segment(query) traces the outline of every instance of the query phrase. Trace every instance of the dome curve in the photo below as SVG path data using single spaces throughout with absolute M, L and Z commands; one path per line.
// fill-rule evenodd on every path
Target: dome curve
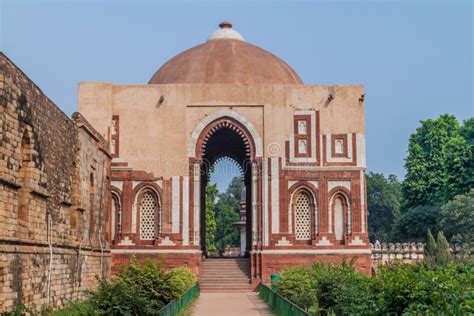
M 232 25 L 228 22 L 222 22 L 220 30 L 213 33 L 207 42 L 189 49 L 177 55 L 164 64 L 150 79 L 149 84 L 203 83 L 208 84 L 304 84 L 292 68 L 282 60 L 269 52 L 254 45 L 245 42 L 241 36 L 236 31 L 229 32 Z

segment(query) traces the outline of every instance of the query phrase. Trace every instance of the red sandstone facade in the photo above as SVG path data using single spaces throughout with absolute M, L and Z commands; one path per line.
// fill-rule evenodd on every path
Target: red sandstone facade
M 364 91 L 363 86 L 304 85 L 296 73 L 276 56 L 243 41 L 240 35 L 226 25 L 214 33 L 207 42 L 175 57 L 158 71 L 147 85 L 114 85 L 106 83 L 84 83 L 79 86 L 79 110 L 104 137 L 111 140 L 111 208 L 110 219 L 112 270 L 118 264 L 130 262 L 131 258 L 161 260 L 169 267 L 186 264 L 199 276 L 203 259 L 205 230 L 203 213 L 205 196 L 204 191 L 210 167 L 221 157 L 230 157 L 242 168 L 246 186 L 247 254 L 250 258 L 252 284 L 269 281 L 271 274 L 281 271 L 284 266 L 317 262 L 337 263 L 357 257 L 356 267 L 370 274 L 371 262 L 367 231 L 365 176 Z M 256 63 L 252 56 L 262 61 Z

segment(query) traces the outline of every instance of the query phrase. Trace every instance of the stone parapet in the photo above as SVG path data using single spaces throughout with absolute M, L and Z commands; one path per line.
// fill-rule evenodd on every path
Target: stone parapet
M 419 242 L 395 243 L 381 243 L 378 241 L 370 244 L 372 265 L 375 270 L 378 265 L 388 264 L 396 262 L 411 263 L 420 262 L 426 257 L 425 250 L 425 244 Z M 468 246 L 450 245 L 450 251 L 454 258 L 459 259 L 469 258 L 472 256 L 472 252 Z

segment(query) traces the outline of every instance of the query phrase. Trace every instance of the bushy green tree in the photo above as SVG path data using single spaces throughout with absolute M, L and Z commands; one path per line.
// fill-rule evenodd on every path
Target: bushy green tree
M 430 229 L 428 229 L 427 232 L 427 240 L 426 245 L 425 252 L 428 257 L 434 258 L 436 255 L 436 249 L 437 245 L 435 240 L 432 234 Z
M 414 241 L 425 242 L 427 228 L 433 232 L 438 233 L 438 222 L 440 211 L 440 206 L 430 206 L 432 205 L 425 206 L 421 205 L 410 209 L 404 212 L 396 222 L 393 233 L 393 241 Z
M 458 244 L 470 245 L 474 245 L 474 189 L 471 189 L 467 194 L 456 196 L 453 200 L 449 202 L 441 208 L 440 223 L 441 228 L 451 242 Z
M 225 192 L 218 195 L 218 201 L 216 205 L 217 217 L 217 228 L 216 239 L 219 250 L 223 250 L 228 246 L 240 246 L 240 234 L 238 229 L 234 225 L 234 223 L 240 220 L 239 210 L 241 193 L 244 188 L 243 179 L 240 177 L 234 177 Z
M 456 195 L 467 191 L 472 185 L 472 170 L 469 166 L 472 162 L 472 151 L 464 136 L 467 132 L 463 131 L 457 119 L 451 115 L 443 115 L 438 118 L 421 121 L 421 125 L 410 137 L 405 167 L 407 172 L 403 185 L 404 199 L 407 209 L 421 205 L 427 205 L 444 204 Z
M 436 246 L 436 252 L 435 259 L 437 264 L 440 265 L 444 265 L 452 261 L 452 258 L 448 241 L 446 239 L 442 231 L 441 230 L 438 234 Z
M 390 240 L 393 226 L 395 222 L 400 216 L 400 205 L 402 197 L 401 184 L 397 177 L 393 175 L 386 177 L 382 174 L 369 172 L 366 177 L 367 189 L 368 224 L 369 230 L 369 237 L 372 242 L 376 240 L 387 242 Z
M 348 289 L 358 289 L 362 290 L 367 284 L 367 276 L 357 272 L 353 266 L 354 261 L 349 264 L 344 260 L 342 264 L 338 265 L 326 265 L 317 263 L 312 265 L 312 270 L 313 279 L 315 282 L 315 290 L 318 308 L 321 314 L 326 315 L 332 313 L 339 315 L 343 314 L 348 311 L 348 306 L 343 307 L 341 300 L 344 292 L 345 299 L 358 297 L 359 299 L 368 292 L 360 293 L 355 297 L 352 295 L 356 295 L 355 291 L 348 291 Z M 366 305 L 363 309 L 367 309 Z
M 300 266 L 286 267 L 281 274 L 281 277 L 276 280 L 274 284 L 275 290 L 280 294 L 295 304 L 304 309 L 307 310 L 316 302 L 316 290 L 314 284 L 314 280 L 312 279 L 310 271 L 308 267 Z
M 205 240 L 206 250 L 212 252 L 216 250 L 216 235 L 217 231 L 216 212 L 216 204 L 215 200 L 218 193 L 217 186 L 216 184 L 209 184 L 206 186 L 205 211 L 205 222 L 206 227 L 205 236 Z
M 470 189 L 474 188 L 474 117 L 464 120 L 463 125 L 460 132 L 463 137 L 468 145 L 470 150 L 470 159 L 468 165 L 468 171 L 464 176 L 465 186 L 467 191 Z
M 462 315 L 472 313 L 474 309 L 474 290 L 473 286 L 474 272 L 472 265 L 463 263 L 432 267 L 422 264 L 399 264 L 380 267 L 380 272 L 373 280 L 377 293 L 378 315 Z
M 291 301 L 296 302 L 302 300 L 307 305 L 307 293 L 316 293 L 316 298 L 311 306 L 317 309 L 308 309 L 318 315 L 469 315 L 474 313 L 474 262 L 465 262 L 450 263 L 443 265 L 428 265 L 424 263 L 408 264 L 396 264 L 379 267 L 379 273 L 371 278 L 357 272 L 349 265 L 336 266 L 317 264 L 313 265 L 308 277 L 308 268 L 298 267 L 291 268 L 292 274 L 283 274 L 278 280 L 278 293 L 288 298 L 285 293 L 292 295 Z M 302 287 L 298 289 L 297 282 L 302 282 Z M 289 292 L 279 291 L 283 288 Z
M 99 286 L 97 290 L 87 292 L 87 303 L 91 305 L 94 313 L 85 315 L 158 315 L 160 309 L 170 302 L 171 300 L 179 298 L 183 293 L 195 283 L 195 278 L 191 271 L 185 267 L 176 268 L 166 271 L 159 262 L 149 261 L 140 264 L 136 261 L 133 261 L 128 265 L 120 267 L 118 275 L 110 281 L 104 280 L 99 280 Z

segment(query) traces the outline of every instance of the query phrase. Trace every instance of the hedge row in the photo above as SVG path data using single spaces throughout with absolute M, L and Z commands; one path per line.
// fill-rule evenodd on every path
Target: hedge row
M 461 315 L 474 313 L 474 261 L 468 262 L 451 263 L 441 266 L 435 266 L 423 263 L 417 264 L 397 264 L 381 267 L 379 273 L 373 277 L 369 277 L 356 271 L 351 264 L 344 263 L 340 266 L 317 264 L 307 267 L 300 266 L 285 269 L 280 277 L 274 284 L 277 292 L 312 314 L 358 315 L 424 315 L 428 314 L 445 315 Z

